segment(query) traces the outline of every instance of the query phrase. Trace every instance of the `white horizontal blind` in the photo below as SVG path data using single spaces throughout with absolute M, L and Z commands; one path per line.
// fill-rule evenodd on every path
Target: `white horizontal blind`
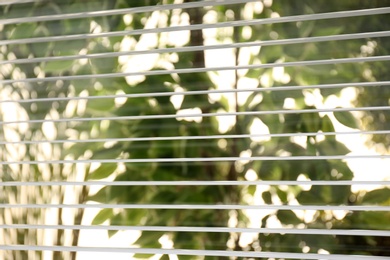
M 141 4 L 136 1 L 91 1 L 43 2 L 42 1 L 1 1 L 3 16 L 1 20 L 0 138 L 1 168 L 0 259 L 85 259 L 93 252 L 141 254 L 214 259 L 230 258 L 335 259 L 389 259 L 388 245 L 390 232 L 389 174 L 384 178 L 376 172 L 386 172 L 390 157 L 386 144 L 390 131 L 384 118 L 382 128 L 367 128 L 366 117 L 379 114 L 380 119 L 390 114 L 389 77 L 379 72 L 390 65 L 386 39 L 390 36 L 388 22 L 390 7 L 375 7 L 318 13 L 312 10 L 290 7 L 281 1 L 235 0 L 183 1 L 147 1 Z M 96 235 L 100 230 L 109 232 L 128 231 L 139 238 L 115 247 L 101 246 Z M 342 143 L 343 137 L 350 137 L 360 143 L 373 137 L 383 137 L 380 152 L 350 152 Z M 385 104 L 376 100 L 355 105 L 352 95 L 381 87 Z M 354 178 L 351 169 L 357 160 L 373 166 L 363 179 Z M 94 246 L 84 245 L 81 238 L 88 231 Z M 344 31 L 343 23 L 356 23 L 357 31 Z M 371 248 L 364 244 L 358 241 L 371 241 Z M 374 28 L 379 20 L 383 21 L 382 27 Z M 366 221 L 379 215 L 384 219 Z M 250 242 L 241 242 L 248 233 Z M 368 30 L 363 23 L 373 24 Z M 338 99 L 330 104 L 325 101 Z

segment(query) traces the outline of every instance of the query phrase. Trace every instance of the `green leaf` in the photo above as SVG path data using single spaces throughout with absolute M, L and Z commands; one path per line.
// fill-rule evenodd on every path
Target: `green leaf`
M 315 188 L 311 187 L 313 188 L 309 191 L 303 191 L 296 196 L 296 198 L 301 205 L 307 205 L 319 203 L 323 203 L 323 198 L 320 197 L 319 194 L 315 194 L 315 192 L 311 191 Z
M 252 195 L 253 197 L 256 191 L 257 187 L 258 186 L 253 185 L 249 185 L 251 186 L 248 186 L 248 193 Z
M 165 254 L 159 259 L 162 260 L 169 260 L 170 259 L 169 255 Z
M 313 32 L 313 36 L 323 36 L 336 35 L 341 33 L 344 29 L 344 28 L 345 27 L 337 25 L 339 26 L 327 27 L 318 29 Z
M 117 168 L 117 164 L 113 163 L 108 163 L 100 165 L 95 171 L 88 175 L 88 179 L 96 180 L 106 178 L 112 174 L 116 169 Z
M 339 122 L 344 125 L 348 127 L 357 129 L 359 128 L 357 122 L 356 118 L 353 116 L 351 112 L 347 111 L 343 111 L 341 112 L 334 112 L 334 115 Z
M 110 222 L 111 225 L 122 225 L 122 221 L 123 217 L 122 218 L 122 213 L 118 213 L 120 214 L 116 214 L 115 216 L 111 217 Z M 108 230 L 108 234 L 109 238 L 110 238 L 115 235 L 118 231 L 119 230 Z
M 332 121 L 330 119 L 326 114 L 321 120 L 321 128 L 323 132 L 333 132 L 335 131 L 333 125 Z
M 108 234 L 109 238 L 110 238 L 115 235 L 118 231 L 119 230 L 108 230 Z
M 134 254 L 134 258 L 137 259 L 149 259 L 154 256 L 151 254 L 144 254 L 136 253 L 138 254 Z
M 325 140 L 318 143 L 317 146 L 318 149 L 322 155 L 345 155 L 349 153 L 350 151 L 343 143 L 339 142 L 334 138 L 330 136 L 326 136 Z
M 151 247 L 151 248 L 155 247 L 159 247 L 161 246 L 158 241 L 163 234 L 164 236 L 164 232 L 151 232 L 145 231 L 147 232 L 142 232 L 141 236 L 138 239 L 135 243 L 136 244 L 141 245 L 141 247 Z
M 110 219 L 110 223 L 111 225 L 115 225 L 119 226 L 121 225 L 125 225 L 124 220 L 124 216 L 126 212 L 127 211 L 123 211 L 119 213 L 114 216 Z
M 50 49 L 51 43 L 49 42 L 40 42 L 38 43 L 33 43 L 29 44 L 30 47 L 35 57 L 42 57 L 47 55 L 51 48 Z M 34 33 L 33 37 L 45 37 L 49 36 L 48 32 L 46 27 L 42 26 L 38 26 Z
M 113 209 L 102 209 L 94 218 L 92 221 L 92 225 L 99 225 L 106 221 L 106 220 L 111 218 L 112 217 L 114 213 L 113 214 Z
M 111 98 L 112 99 L 96 99 L 88 100 L 87 107 L 89 109 L 95 110 L 101 112 L 101 111 L 104 112 L 110 111 L 114 108 L 115 104 L 115 100 Z M 92 110 L 91 112 L 93 112 Z
M 16 39 L 31 38 L 33 35 L 36 25 L 37 24 L 31 23 L 22 23 L 15 28 L 11 35 L 10 39 Z
M 374 204 L 378 205 L 379 204 L 386 205 L 390 205 L 390 189 L 388 188 L 382 188 L 384 189 L 379 189 L 368 192 L 366 194 L 363 198 L 362 203 L 365 204 Z
M 262 193 L 262 197 L 265 203 L 268 204 L 272 204 L 272 196 L 270 192 L 268 191 L 266 191 Z
M 303 127 L 306 133 L 307 132 L 317 132 L 319 129 L 320 131 L 320 120 L 321 120 L 318 114 L 316 113 L 306 113 L 301 115 Z
M 113 147 L 106 149 L 102 149 L 94 153 L 92 157 L 90 158 L 95 160 L 98 159 L 115 159 L 121 154 L 122 150 L 122 146 L 118 144 L 119 145 L 114 145 Z
M 363 212 L 360 212 L 359 215 L 358 223 L 355 223 L 361 226 L 363 222 L 368 224 L 367 229 L 388 229 L 389 227 L 390 212 L 376 212 L 367 211 Z
M 281 201 L 284 203 L 288 202 L 287 197 L 287 192 L 284 191 L 278 188 L 276 188 L 276 191 Z
M 302 221 L 297 217 L 295 213 L 290 210 L 279 210 L 276 215 L 279 220 L 284 224 L 290 224 L 297 225 L 303 222 Z
M 173 190 L 165 190 L 155 194 L 155 195 L 151 200 L 152 203 L 158 204 L 162 204 L 166 203 L 171 204 L 179 199 L 178 197 L 178 193 Z M 180 196 L 183 196 L 186 192 L 186 190 L 183 190 Z M 198 197 L 197 195 L 196 197 Z
M 88 197 L 89 200 L 103 203 L 107 203 L 111 198 L 110 196 L 110 192 L 113 187 L 113 189 L 117 188 L 115 187 L 106 186 L 101 189 L 95 194 L 91 196 Z
M 68 70 L 72 67 L 73 63 L 73 60 L 62 60 L 58 61 L 48 62 L 45 66 L 45 71 L 48 72 L 63 72 Z
M 348 199 L 351 193 L 350 186 L 332 186 L 331 192 L 332 202 L 332 203 L 339 204 L 346 204 L 348 203 Z
M 141 222 L 144 217 L 148 215 L 148 210 L 144 209 L 132 209 L 125 211 L 125 213 L 124 218 L 120 221 L 123 221 L 119 224 L 124 225 L 137 225 Z M 117 225 L 119 223 L 110 222 L 113 224 Z
M 336 247 L 338 241 L 336 240 L 335 236 L 323 235 L 325 236 L 313 235 L 305 235 L 303 239 L 306 244 L 310 247 L 310 252 L 318 252 L 318 250 L 322 248 L 323 249 L 330 251 L 334 250 L 333 247 Z
M 313 30 L 315 31 L 315 21 L 305 21 L 301 23 L 300 31 L 301 37 L 307 37 L 312 34 Z
M 56 42 L 54 46 L 53 47 L 53 53 L 57 56 L 76 55 L 80 52 L 80 50 L 87 46 L 87 41 L 85 40 L 73 40 L 71 41 L 62 41 Z

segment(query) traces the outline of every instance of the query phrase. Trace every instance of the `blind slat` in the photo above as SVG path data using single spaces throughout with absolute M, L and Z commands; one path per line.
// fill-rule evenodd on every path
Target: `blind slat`
M 139 50 L 116 52 L 96 53 L 77 55 L 43 57 L 8 60 L 0 61 L 0 65 L 5 64 L 22 64 L 43 62 L 58 61 L 84 59 L 109 58 L 123 56 L 167 53 L 176 52 L 176 53 L 183 52 L 189 52 L 211 50 L 215 50 L 231 48 L 256 47 L 259 46 L 275 46 L 306 43 L 313 43 L 331 41 L 336 41 L 357 39 L 386 37 L 390 36 L 390 31 L 381 31 L 379 32 L 371 32 L 350 34 L 334 35 L 311 37 L 284 39 L 260 41 L 225 44 L 194 46 L 190 46 L 170 48 L 165 48 L 145 50 Z
M 304 229 L 282 228 L 245 228 L 223 227 L 194 227 L 162 226 L 121 226 L 111 225 L 107 226 L 99 225 L 92 226 L 82 225 L 38 225 L 16 224 L 11 225 L 0 225 L 0 228 L 15 229 L 55 229 L 84 230 L 97 230 L 140 231 L 153 231 L 160 232 L 158 231 L 173 232 L 214 232 L 221 233 L 225 232 L 246 233 L 287 234 L 317 235 L 332 235 L 355 236 L 377 236 L 390 237 L 390 230 L 365 230 L 361 229 L 357 230 L 349 229 Z
M 231 112 L 202 113 L 190 114 L 176 114 L 154 115 L 126 116 L 114 116 L 100 117 L 78 118 L 43 119 L 29 120 L 8 121 L 4 121 L 0 122 L 0 126 L 2 125 L 19 124 L 26 123 L 31 124 L 38 123 L 51 122 L 55 123 L 66 122 L 86 122 L 108 120 L 136 120 L 157 119 L 180 118 L 208 117 L 232 116 L 249 115 L 255 116 L 262 115 L 275 115 L 292 114 L 315 113 L 333 112 L 360 111 L 383 111 L 390 110 L 390 106 L 380 106 L 378 107 L 360 107 L 338 108 L 305 109 L 285 110 L 257 111 Z
M 115 15 L 120 15 L 142 13 L 158 11 L 164 11 L 178 9 L 183 9 L 196 8 L 216 6 L 223 5 L 227 5 L 240 4 L 259 1 L 257 0 L 209 0 L 207 1 L 202 1 L 183 3 L 169 4 L 128 8 L 108 10 L 103 10 L 84 12 L 61 14 L 56 14 L 40 16 L 24 17 L 13 18 L 0 20 L 0 24 L 15 24 L 31 22 L 56 21 L 62 20 L 77 19 L 100 17 Z M 16 2 L 11 1 L 5 3 L 9 4 L 14 3 L 20 3 L 23 0 L 19 0 Z M 32 2 L 35 0 L 24 0 L 25 2 Z M 0 5 L 2 5 L 1 1 Z
M 226 186 L 249 185 L 265 186 L 274 185 L 302 185 L 325 186 L 334 186 L 357 185 L 390 185 L 390 181 L 349 181 L 345 180 L 319 181 L 315 180 L 305 181 L 277 181 L 261 180 L 259 181 L 114 181 L 116 182 L 108 181 L 82 181 L 78 182 L 72 181 L 62 181 L 24 182 L 13 181 L 9 182 L 0 182 L 0 186 L 8 186 L 12 187 L 21 186 L 92 186 L 96 185 L 98 186 L 102 185 L 107 186 Z
M 5 5 L 19 4 L 24 3 L 30 3 L 36 1 L 34 0 L 15 0 L 17 1 L 10 0 L 6 1 L 8 0 L 2 0 L 4 1 L 0 1 L 0 6 Z M 1 25 L 1 21 L 0 23 Z
M 383 55 L 385 56 L 362 57 L 349 58 L 329 59 L 320 60 L 300 61 L 277 63 L 258 64 L 234 66 L 216 67 L 194 68 L 189 68 L 166 70 L 158 70 L 134 72 L 109 73 L 103 74 L 90 74 L 84 75 L 62 76 L 57 76 L 41 78 L 10 79 L 8 80 L 0 80 L 0 84 L 8 84 L 20 82 L 20 83 L 35 82 L 50 82 L 62 80 L 75 80 L 92 79 L 113 78 L 118 77 L 141 76 L 163 75 L 172 74 L 199 73 L 203 72 L 236 70 L 255 69 L 283 67 L 311 66 L 350 63 L 369 62 L 386 61 L 390 61 L 390 55 Z
M 360 131 L 338 132 L 317 132 L 295 133 L 266 134 L 250 134 L 228 135 L 219 135 L 197 136 L 172 136 L 150 137 L 111 138 L 93 139 L 75 139 L 59 140 L 61 139 L 53 140 L 38 140 L 24 141 L 26 140 L 18 141 L 0 141 L 0 145 L 15 144 L 36 144 L 49 143 L 53 144 L 70 143 L 83 143 L 106 142 L 128 142 L 151 141 L 162 141 L 185 140 L 199 140 L 222 139 L 235 139 L 254 138 L 258 138 L 262 137 L 264 138 L 287 137 L 296 137 L 307 136 L 305 137 L 314 136 L 312 137 L 321 136 L 354 135 L 375 135 L 390 134 L 390 130 L 379 130 L 377 131 Z
M 194 91 L 163 92 L 151 92 L 131 94 L 106 95 L 98 96 L 87 96 L 65 97 L 41 98 L 37 98 L 14 100 L 0 100 L 0 104 L 3 103 L 20 103 L 43 102 L 59 101 L 82 100 L 94 100 L 98 99 L 121 98 L 129 98 L 152 97 L 164 96 L 187 95 L 219 94 L 228 93 L 255 92 L 266 92 L 289 91 L 312 89 L 332 89 L 336 88 L 359 87 L 371 87 L 386 86 L 390 85 L 390 81 L 377 81 L 375 82 L 360 82 L 348 83 L 326 84 L 315 85 L 301 86 L 281 86 L 270 88 L 262 88 L 240 89 L 225 89 Z
M 208 24 L 200 24 L 184 26 L 176 26 L 160 28 L 131 30 L 111 32 L 94 33 L 90 33 L 70 35 L 53 36 L 29 38 L 10 40 L 4 40 L 0 41 L 0 46 L 14 44 L 40 43 L 45 42 L 67 41 L 74 40 L 89 39 L 103 37 L 109 37 L 128 36 L 141 35 L 151 33 L 178 32 L 180 31 L 197 30 L 222 28 L 229 27 L 245 26 L 294 22 L 311 21 L 325 19 L 330 19 L 343 18 L 367 15 L 374 15 L 390 13 L 390 7 L 386 7 L 382 8 L 368 9 L 358 10 L 337 12 L 317 14 L 312 14 L 271 18 L 261 19 L 245 20 Z
M 390 155 L 322 155 L 320 156 L 264 156 L 242 157 L 208 157 L 178 158 L 153 158 L 131 159 L 95 159 L 97 160 L 90 159 L 68 160 L 46 160 L 24 161 L 0 161 L 0 165 L 20 165 L 57 164 L 64 164 L 68 163 L 72 164 L 77 163 L 154 163 L 158 163 L 193 162 L 224 162 L 247 161 L 293 161 L 316 160 L 338 160 L 361 159 L 383 159 L 390 158 Z
M 186 210 L 204 210 L 208 209 L 219 210 L 288 210 L 333 210 L 356 211 L 382 211 L 386 212 L 390 211 L 390 206 L 375 206 L 355 205 L 351 206 L 343 205 L 276 205 L 272 204 L 264 205 L 236 205 L 220 204 L 216 205 L 200 204 L 127 204 L 0 204 L 0 208 L 9 209 L 7 208 L 34 209 L 67 208 L 78 209 L 86 209 L 90 208 L 99 209 L 158 209 L 173 210 L 177 209 Z
M 354 255 L 326 254 L 300 253 L 287 253 L 275 252 L 233 251 L 211 250 L 169 249 L 139 248 L 123 248 L 101 247 L 83 247 L 79 246 L 75 247 L 71 246 L 46 246 L 12 245 L 0 245 L 0 249 L 5 250 L 31 250 L 54 251 L 60 251 L 67 252 L 71 251 L 84 252 L 96 252 L 119 253 L 131 253 L 154 254 L 168 254 L 196 256 L 221 256 L 230 257 L 228 256 L 237 257 L 267 257 L 278 258 L 301 259 L 323 259 L 325 258 L 330 260 L 337 259 L 347 260 L 360 259 L 388 260 L 389 257 L 374 256 Z

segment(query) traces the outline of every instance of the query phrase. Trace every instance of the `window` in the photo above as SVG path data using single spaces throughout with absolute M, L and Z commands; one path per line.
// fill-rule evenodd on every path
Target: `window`
M 384 259 L 390 256 L 390 172 L 390 118 L 389 57 L 390 43 L 390 1 L 359 1 L 211 0 L 207 1 L 167 0 L 109 0 L 91 1 L 69 0 L 22 1 L 0 1 L 0 76 L 0 178 L 0 259 L 105 259 L 109 257 L 165 259 L 353 259 L 357 258 Z

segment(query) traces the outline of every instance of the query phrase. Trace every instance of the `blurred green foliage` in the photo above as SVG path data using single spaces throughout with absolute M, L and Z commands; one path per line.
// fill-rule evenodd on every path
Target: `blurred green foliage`
M 259 196 L 267 204 L 296 202 L 303 205 L 389 205 L 389 190 L 384 188 L 366 192 L 352 192 L 350 186 L 312 186 L 310 190 L 294 186 L 285 187 L 273 186 L 264 191 L 256 187 L 214 186 L 146 186 L 106 186 L 86 199 L 87 190 L 79 191 L 79 202 L 84 204 L 88 200 L 104 203 L 129 204 L 245 204 Z M 105 159 L 124 158 L 133 159 L 146 158 L 235 157 L 248 150 L 252 156 L 267 156 L 344 155 L 350 152 L 346 146 L 331 135 L 321 139 L 309 135 L 300 145 L 291 138 L 280 137 L 264 141 L 254 141 L 250 139 L 219 139 L 160 141 L 156 140 L 120 142 L 110 146 L 103 143 L 82 143 L 71 146 L 61 146 L 61 159 L 70 154 L 75 158 Z M 98 180 L 111 177 L 116 181 L 244 180 L 248 170 L 254 170 L 259 180 L 296 180 L 300 175 L 312 180 L 351 180 L 354 175 L 343 160 L 287 161 L 274 161 L 226 162 L 128 163 L 121 167 L 115 164 L 103 164 L 94 170 L 87 167 L 85 180 Z M 387 255 L 390 241 L 387 237 L 324 236 L 269 234 L 260 234 L 244 247 L 239 243 L 241 235 L 225 233 L 143 232 L 136 243 L 142 247 L 160 248 L 159 238 L 167 234 L 176 248 L 223 250 L 227 249 L 301 252 L 305 250 L 314 253 L 321 249 L 331 253 Z M 223 77 L 217 72 L 208 73 L 170 74 L 144 77 L 137 81 L 121 78 L 70 80 L 9 85 L 13 92 L 26 99 L 78 95 L 100 96 L 104 95 L 206 90 L 218 88 L 212 77 Z M 78 138 L 104 138 L 186 136 L 209 136 L 221 134 L 216 117 L 204 117 L 200 122 L 170 118 L 109 121 L 103 124 L 99 121 L 58 124 L 58 139 Z M 381 15 L 288 23 L 266 24 L 234 29 L 231 33 L 219 29 L 217 37 L 218 41 L 237 42 L 283 39 L 388 30 L 389 14 Z M 245 74 L 235 73 L 234 87 L 237 89 L 239 78 L 256 79 L 258 88 L 272 88 L 286 86 L 390 80 L 387 71 L 390 62 L 336 64 L 305 67 L 301 66 L 285 68 L 283 73 L 290 77 L 285 82 L 275 75 L 275 69 L 248 70 Z M 130 98 L 118 106 L 113 99 L 88 100 L 84 110 L 73 109 L 73 116 L 91 117 L 110 116 L 172 115 L 183 109 L 199 108 L 204 114 L 230 110 L 237 100 L 222 97 L 218 102 L 205 95 L 186 95 L 180 107 L 175 107 L 169 96 L 155 96 Z M 250 13 L 252 19 L 319 13 L 389 6 L 389 1 L 297 1 L 275 0 L 268 6 L 269 1 L 259 2 L 264 7 L 262 11 L 247 10 L 251 5 L 229 5 L 198 9 L 180 10 L 179 14 L 187 14 L 192 24 L 201 24 L 206 13 L 215 12 L 218 22 L 243 19 Z M 389 55 L 389 37 L 381 38 L 266 46 L 251 55 L 249 63 L 267 63 L 382 55 Z M 198 226 L 218 227 L 227 225 L 233 214 L 239 226 L 249 226 L 249 216 L 243 211 L 142 209 L 120 210 L 104 209 L 97 214 L 92 223 L 98 225 L 107 221 L 113 225 Z M 17 39 L 91 33 L 95 29 L 103 32 L 144 29 L 151 13 L 131 14 L 132 23 L 127 25 L 121 15 L 5 25 L 0 32 L 0 40 Z M 388 229 L 390 214 L 381 212 L 349 212 L 340 219 L 331 212 L 317 211 L 309 220 L 292 211 L 277 211 L 264 214 L 258 226 L 265 227 L 276 221 L 284 227 L 355 229 Z M 1 48 L 2 58 L 13 56 L 18 59 L 98 53 L 119 52 L 124 38 L 130 38 L 136 44 L 142 41 L 144 34 L 129 37 L 89 38 L 84 40 L 6 45 Z M 100 1 L 49 0 L 33 3 L 0 7 L 4 18 L 43 15 L 167 4 L 174 1 L 104 0 Z M 270 133 L 299 133 L 335 132 L 333 122 L 328 115 L 317 113 L 279 115 L 237 116 L 235 124 L 225 134 L 248 134 L 255 120 L 261 120 L 268 128 Z M 125 66 L 118 57 L 88 59 L 85 63 L 77 59 L 18 64 L 13 64 L 11 69 L 23 72 L 29 79 L 44 73 L 45 77 L 111 73 L 125 71 Z M 323 102 L 333 96 L 341 96 L 341 88 L 319 90 L 253 92 L 243 105 L 233 107 L 238 111 L 267 111 L 283 109 L 285 101 L 293 99 L 297 109 L 313 109 L 317 107 L 307 101 L 307 96 L 320 94 Z M 389 111 L 369 111 L 359 118 L 348 112 L 333 113 L 336 121 L 350 128 L 383 130 L 389 128 Z M 54 108 L 62 118 L 69 116 L 71 102 L 65 101 L 21 103 L 31 119 L 44 119 Z M 390 95 L 388 85 L 357 89 L 356 106 L 388 106 Z M 174 62 L 165 54 L 160 55 L 159 60 L 167 61 L 175 68 L 206 67 L 204 52 L 180 52 Z M 42 139 L 42 124 L 32 124 L 23 139 Z M 192 31 L 185 45 L 201 45 L 204 40 L 201 31 Z M 372 141 L 389 147 L 389 135 L 374 135 Z M 68 179 L 62 167 L 54 169 L 52 179 Z M 37 160 L 33 145 L 28 145 L 26 160 Z M 159 34 L 156 48 L 173 47 Z M 167 27 L 175 19 L 173 11 L 166 11 Z M 39 168 L 31 166 L 35 175 L 28 180 L 41 180 Z M 166 70 L 157 61 L 152 70 Z M 13 79 L 13 73 L 2 73 L 3 79 Z M 24 244 L 23 230 L 20 232 L 17 243 Z M 373 47 L 371 52 L 364 52 L 362 46 Z M 77 225 L 81 220 L 81 213 L 74 218 Z M 6 172 L 5 168 L 0 178 L 7 181 Z M 26 215 L 21 219 L 14 219 L 15 223 L 26 221 Z M 235 56 L 242 55 L 243 50 L 235 50 Z M 55 242 L 61 244 L 63 233 Z M 72 238 L 77 246 L 78 234 Z M 147 255 L 135 255 L 141 258 Z

